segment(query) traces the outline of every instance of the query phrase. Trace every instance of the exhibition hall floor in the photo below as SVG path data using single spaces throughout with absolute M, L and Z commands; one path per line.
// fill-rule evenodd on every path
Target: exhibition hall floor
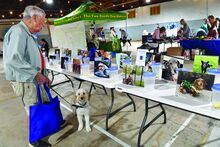
M 109 95 L 111 91 L 108 91 L 108 95 L 105 95 L 103 90 L 97 89 L 92 91 L 91 99 L 90 103 L 91 107 L 91 121 L 92 131 L 88 133 L 85 129 L 79 132 L 77 130 L 78 124 L 76 118 L 68 107 L 68 106 L 65 102 L 61 100 L 63 113 L 71 125 L 69 125 L 59 132 L 50 137 L 49 141 L 56 147 L 107 147 L 136 146 L 138 130 L 142 120 L 144 112 L 144 101 L 138 98 L 134 98 L 137 108 L 137 112 L 133 112 L 133 107 L 131 106 L 124 109 L 110 120 L 110 129 L 107 133 L 105 130 L 105 115 L 111 100 Z M 215 147 L 220 146 L 220 137 L 219 133 L 220 129 L 220 123 L 212 119 L 196 115 L 173 108 L 165 106 L 167 114 L 167 123 L 163 124 L 163 118 L 161 118 L 157 121 L 145 131 L 142 137 L 142 143 L 144 147 L 170 147 L 168 146 L 177 147 L 191 147 L 200 146 Z M 3 68 L 2 57 L 0 57 L 0 137 L 0 147 L 24 147 L 28 146 L 27 141 L 27 131 L 25 110 L 23 108 L 22 103 L 14 94 L 9 82 L 5 80 Z M 78 81 L 74 80 L 75 89 L 72 89 L 71 84 L 67 83 L 54 88 L 69 101 L 74 97 L 75 90 L 79 83 Z M 119 93 L 116 92 L 116 102 L 113 109 L 126 102 L 125 94 Z M 154 108 L 156 109 L 150 110 L 149 117 L 155 116 L 160 109 Z M 86 82 L 82 84 L 82 88 L 89 89 L 90 84 Z M 66 79 L 61 75 L 59 78 L 55 78 L 55 83 Z M 187 66 L 192 66 L 192 63 L 188 61 Z M 132 45 L 134 48 L 135 44 Z

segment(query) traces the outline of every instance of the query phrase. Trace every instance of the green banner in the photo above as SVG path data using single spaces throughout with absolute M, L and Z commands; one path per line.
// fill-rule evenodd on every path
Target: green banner
M 82 5 L 75 10 L 69 14 L 61 18 L 54 20 L 54 25 L 56 26 L 66 24 L 73 22 L 84 20 L 100 20 L 113 21 L 126 20 L 127 18 L 127 14 L 125 13 L 110 11 L 104 10 L 100 10 L 100 12 L 93 12 L 91 7 L 95 7 L 95 5 L 90 3 L 83 3 Z
M 111 21 L 126 20 L 127 18 L 127 17 L 126 13 L 84 13 L 74 16 L 66 17 L 62 19 L 56 20 L 54 20 L 54 25 L 56 26 L 66 24 L 73 22 L 79 21 L 82 20 L 113 20 Z

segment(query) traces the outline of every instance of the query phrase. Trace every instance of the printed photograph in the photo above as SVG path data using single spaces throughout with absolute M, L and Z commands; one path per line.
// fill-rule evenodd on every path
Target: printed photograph
M 218 68 L 218 64 L 219 56 L 206 56 L 196 55 L 194 61 L 193 68 L 193 72 L 202 73 L 207 73 L 207 70 L 210 68 Z
M 200 101 L 211 101 L 212 92 L 211 89 L 214 83 L 215 77 L 214 75 L 205 74 L 192 72 L 183 71 L 179 71 L 178 76 L 177 84 L 178 84 L 176 91 L 177 96 L 186 97 L 192 99 L 192 98 L 197 100 Z
M 163 57 L 162 66 L 162 78 L 168 80 L 172 81 L 176 81 L 177 79 L 177 69 L 179 68 L 183 68 L 184 62 L 184 58 L 181 58 L 169 56 L 164 55 Z

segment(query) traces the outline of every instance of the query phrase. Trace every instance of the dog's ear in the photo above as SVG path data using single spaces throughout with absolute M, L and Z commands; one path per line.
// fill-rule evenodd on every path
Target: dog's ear
M 89 90 L 85 90 L 85 92 L 86 92 L 88 96 L 88 100 L 90 101 L 91 94 L 87 91 Z
M 201 60 L 201 63 L 204 64 L 204 61 Z

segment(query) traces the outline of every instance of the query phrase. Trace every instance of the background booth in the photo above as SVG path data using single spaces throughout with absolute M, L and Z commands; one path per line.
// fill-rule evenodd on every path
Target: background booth
M 55 47 L 55 46 L 61 49 L 63 48 L 67 48 L 72 50 L 72 56 L 76 56 L 77 54 L 77 50 L 80 49 L 86 49 L 87 47 L 88 36 L 91 35 L 91 29 L 95 30 L 96 31 L 101 29 L 97 28 L 96 27 L 97 24 L 103 24 L 112 21 L 126 20 L 127 18 L 127 14 L 118 12 L 102 10 L 96 5 L 92 3 L 84 3 L 75 10 L 69 14 L 61 18 L 54 20 L 53 25 L 50 26 L 51 37 L 53 46 Z M 108 31 L 105 30 L 105 39 L 103 40 L 99 40 L 99 49 L 109 51 L 121 52 L 121 48 L 120 44 L 119 39 L 115 38 L 111 40 L 109 34 L 110 36 L 110 30 Z M 114 42 L 117 46 L 118 47 L 114 47 Z

